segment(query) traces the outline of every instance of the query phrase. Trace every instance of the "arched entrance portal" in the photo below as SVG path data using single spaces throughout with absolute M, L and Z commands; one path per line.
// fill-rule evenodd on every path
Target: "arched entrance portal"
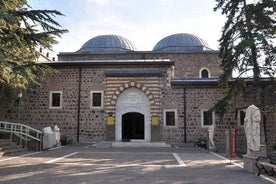
M 150 111 L 150 102 L 146 94 L 142 91 L 135 87 L 131 87 L 123 91 L 118 97 L 116 102 L 115 125 L 115 140 L 120 141 L 124 139 L 134 139 L 138 140 L 151 141 L 151 134 Z
M 134 112 L 128 112 L 130 113 L 123 114 L 122 117 L 122 138 L 123 140 L 140 139 L 144 139 L 144 132 L 144 115 L 140 113 Z

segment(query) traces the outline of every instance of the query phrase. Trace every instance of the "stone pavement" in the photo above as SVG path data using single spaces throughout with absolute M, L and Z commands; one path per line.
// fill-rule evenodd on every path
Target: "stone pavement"
M 4 157 L 0 159 L 0 183 L 11 184 L 45 184 L 95 184 L 108 184 L 112 183 L 133 184 L 226 184 L 268 184 L 275 183 L 275 177 L 271 179 L 254 175 L 245 171 L 239 167 L 241 163 L 239 160 L 232 161 L 236 164 L 229 164 L 229 160 L 227 160 L 215 153 L 208 153 L 193 147 L 152 148 L 148 147 L 144 148 L 135 147 L 129 148 L 98 148 L 87 145 L 79 145 L 75 146 L 66 146 L 51 150 L 35 153 L 30 153 L 20 156 Z

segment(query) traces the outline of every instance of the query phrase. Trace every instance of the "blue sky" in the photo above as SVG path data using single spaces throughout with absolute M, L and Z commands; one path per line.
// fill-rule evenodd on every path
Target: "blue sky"
M 72 52 L 76 51 L 88 40 L 98 35 L 115 34 L 125 37 L 133 43 L 139 51 L 148 51 L 152 49 L 158 41 L 167 36 L 177 33 L 191 33 L 200 37 L 206 41 L 211 49 L 218 49 L 218 40 L 221 36 L 221 32 L 225 19 L 219 12 L 214 12 L 215 0 L 29 0 L 30 6 L 34 9 L 54 9 L 62 12 L 65 16 L 56 18 L 63 28 L 68 29 L 69 33 L 63 35 L 58 44 L 53 47 L 54 53 L 65 52 Z

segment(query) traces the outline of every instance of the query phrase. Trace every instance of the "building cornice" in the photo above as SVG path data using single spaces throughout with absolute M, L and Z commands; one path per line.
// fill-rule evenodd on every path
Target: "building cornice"
M 73 60 L 67 61 L 58 61 L 46 62 L 42 61 L 37 63 L 44 64 L 51 66 L 63 66 L 82 65 L 151 65 L 155 64 L 162 65 L 173 65 L 174 61 L 169 60 L 171 59 L 138 59 L 136 60 L 77 60 L 71 61 Z
M 171 84 L 174 85 L 192 86 L 214 86 L 218 86 L 219 82 L 219 78 L 174 78 L 173 80 L 172 78 Z M 254 81 L 253 78 L 232 78 L 230 79 L 229 80 L 230 85 L 231 84 L 239 80 L 239 81 L 243 81 L 249 84 L 253 84 Z M 275 84 L 276 82 L 276 78 L 260 78 L 260 83 L 263 84 Z

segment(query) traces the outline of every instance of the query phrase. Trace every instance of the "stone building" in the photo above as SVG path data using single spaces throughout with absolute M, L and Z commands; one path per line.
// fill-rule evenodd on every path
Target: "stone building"
M 215 142 L 219 150 L 225 150 L 225 130 L 235 128 L 238 132 L 238 145 L 244 145 L 245 139 L 242 124 L 243 109 L 236 109 L 226 114 L 222 121 L 213 113 L 208 111 L 223 94 L 217 85 L 218 77 L 222 71 L 220 67 L 221 62 L 217 51 L 210 49 L 205 41 L 195 35 L 183 33 L 168 36 L 160 40 L 154 47 L 152 51 L 137 51 L 133 44 L 124 37 L 116 35 L 104 35 L 95 37 L 89 40 L 76 52 L 59 52 L 58 61 L 43 62 L 56 69 L 59 73 L 49 76 L 43 80 L 41 88 L 34 92 L 26 94 L 21 109 L 20 121 L 38 129 L 56 124 L 60 127 L 61 134 L 73 137 L 74 141 L 82 142 L 113 141 L 126 141 L 133 140 L 157 142 L 162 141 L 170 143 L 179 143 L 194 142 L 201 138 L 206 138 L 208 128 L 211 124 L 215 124 Z M 16 121 L 17 115 L 17 109 L 5 113 L 4 120 Z M 240 107 L 244 107 L 249 104 L 244 104 Z

